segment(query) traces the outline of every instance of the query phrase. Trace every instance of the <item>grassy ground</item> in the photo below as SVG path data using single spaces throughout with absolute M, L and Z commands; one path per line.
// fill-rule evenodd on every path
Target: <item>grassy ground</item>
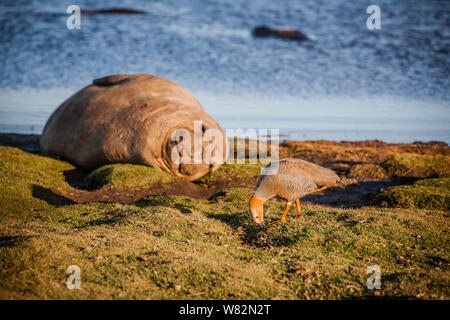
M 191 186 L 203 190 L 188 196 L 173 192 L 188 186 L 156 169 L 130 165 L 114 165 L 101 168 L 90 174 L 81 172 L 67 162 L 21 151 L 16 148 L 0 147 L 0 298 L 51 299 L 278 299 L 404 298 L 450 299 L 449 244 L 449 208 L 415 205 L 398 208 L 395 201 L 353 208 L 343 208 L 313 204 L 303 204 L 305 219 L 293 219 L 294 211 L 283 225 L 258 227 L 248 216 L 248 199 L 254 182 L 259 173 L 259 165 L 226 165 Z M 341 144 L 329 142 L 298 142 L 281 146 L 281 156 L 300 156 L 334 168 L 351 185 L 354 178 L 386 177 L 415 174 L 447 177 L 448 149 L 441 144 L 423 145 L 386 145 L 386 152 L 376 152 L 378 145 Z M 448 199 L 449 179 L 441 178 L 437 180 L 420 180 L 405 187 L 423 189 Z M 81 268 L 81 290 L 69 290 L 66 286 L 66 268 L 74 264 Z M 377 264 L 381 270 L 381 290 L 368 290 L 366 268 Z M 284 204 L 269 200 L 267 220 L 279 218 Z M 139 196 L 127 201 L 108 196 L 125 190 Z M 163 190 L 160 195 L 141 191 L 146 189 Z M 397 154 L 409 154 L 420 159 L 413 161 Z M 370 169 L 353 167 L 371 164 Z M 90 198 L 84 194 L 96 194 L 96 198 Z M 171 191 L 170 185 L 182 186 Z
M 368 194 L 369 201 L 376 205 L 387 206 L 394 206 L 408 208 L 437 209 L 437 210 L 450 211 L 450 178 L 438 178 L 434 179 L 430 179 L 418 180 L 411 185 L 390 187 L 373 194 Z

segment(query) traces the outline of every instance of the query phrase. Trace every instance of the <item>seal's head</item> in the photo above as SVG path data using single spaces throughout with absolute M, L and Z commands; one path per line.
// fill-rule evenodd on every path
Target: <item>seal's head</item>
M 164 164 L 167 170 L 174 175 L 190 181 L 194 180 L 216 169 L 226 161 L 227 147 L 225 134 L 215 122 L 211 122 L 204 118 L 203 121 L 184 122 L 171 129 L 168 130 L 162 150 Z
M 267 36 L 271 34 L 271 29 L 269 27 L 262 25 L 264 26 L 261 26 L 254 28 L 253 32 L 253 36 L 258 37 L 262 37 Z

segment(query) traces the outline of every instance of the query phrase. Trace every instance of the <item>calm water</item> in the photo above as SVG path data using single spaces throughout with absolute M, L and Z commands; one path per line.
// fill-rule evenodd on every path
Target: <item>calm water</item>
M 76 1 L 83 8 L 125 7 L 147 11 L 146 15 L 81 15 L 81 30 L 67 30 L 65 9 L 74 1 L 2 1 L 0 5 L 0 132 L 40 132 L 49 115 L 65 99 L 95 78 L 115 73 L 152 73 L 178 82 L 196 95 L 209 113 L 213 115 L 224 128 L 278 128 L 291 139 L 326 139 L 343 140 L 378 139 L 395 142 L 440 140 L 450 143 L 450 64 L 449 60 L 450 38 L 450 1 L 372 1 L 380 6 L 382 30 L 370 31 L 366 27 L 368 1 L 294 1 L 248 0 L 210 1 L 189 0 L 183 1 Z M 300 29 L 313 40 L 301 43 L 270 39 L 256 39 L 251 36 L 252 27 L 262 25 Z

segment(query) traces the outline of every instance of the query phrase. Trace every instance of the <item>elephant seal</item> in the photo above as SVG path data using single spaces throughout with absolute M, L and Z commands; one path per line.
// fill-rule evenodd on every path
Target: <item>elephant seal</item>
M 297 30 L 281 29 L 273 29 L 263 25 L 264 26 L 259 26 L 253 29 L 253 36 L 256 37 L 274 37 L 291 40 L 301 41 L 308 40 L 307 36 L 301 32 Z
M 225 134 L 219 125 L 203 108 L 198 100 L 188 91 L 174 82 L 150 74 L 118 74 L 93 80 L 93 83 L 77 92 L 60 105 L 49 118 L 44 128 L 40 141 L 41 151 L 45 154 L 58 155 L 85 169 L 92 169 L 108 163 L 130 163 L 148 165 L 165 170 L 175 176 L 190 180 L 194 180 L 217 168 L 226 160 L 227 148 Z

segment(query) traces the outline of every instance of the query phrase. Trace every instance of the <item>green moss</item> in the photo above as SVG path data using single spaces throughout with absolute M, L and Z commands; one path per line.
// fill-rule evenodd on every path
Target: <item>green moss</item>
M 22 217 L 30 215 L 31 210 L 38 210 L 51 207 L 47 201 L 43 200 L 41 196 L 45 193 L 49 194 L 49 188 L 63 188 L 68 185 L 65 181 L 65 173 L 75 169 L 71 164 L 51 158 L 27 153 L 15 148 L 5 147 L 0 147 L 0 199 L 0 214 L 5 214 L 7 213 Z
M 383 162 L 381 165 L 389 176 L 396 175 L 404 175 L 414 170 L 419 171 L 419 176 L 424 177 L 437 176 L 441 177 L 450 175 L 450 157 L 448 156 L 422 155 L 406 154 L 399 154 Z
M 210 187 L 221 181 L 225 181 L 230 180 L 248 182 L 249 185 L 254 184 L 259 176 L 262 170 L 266 165 L 260 163 L 256 164 L 250 164 L 224 164 L 215 171 L 208 174 L 196 180 L 196 183 L 202 186 L 206 187 Z
M 231 188 L 217 193 L 212 196 L 210 200 L 217 202 L 248 202 L 248 201 L 251 196 L 253 192 L 251 189 L 245 188 Z
M 348 174 L 350 176 L 360 178 L 384 178 L 386 177 L 386 173 L 384 169 L 380 165 L 372 164 L 359 164 L 351 167 Z
M 421 186 L 425 186 L 439 188 L 443 190 L 450 190 L 450 178 L 446 177 L 448 178 L 443 178 L 425 179 L 419 180 L 415 182 L 414 181 L 414 185 Z
M 396 206 L 406 208 L 419 208 L 426 209 L 450 211 L 450 178 L 444 178 L 440 179 L 430 179 L 420 180 L 409 186 L 399 186 L 383 189 L 376 193 L 369 196 L 370 201 L 375 204 L 380 205 L 394 207 Z
M 35 172 L 39 171 L 43 174 L 55 176 L 61 171 L 74 169 L 75 167 L 67 162 L 58 160 L 53 158 L 36 155 L 25 152 L 16 148 L 0 146 L 0 168 L 4 171 L 21 171 L 25 174 L 31 172 L 35 173 Z
M 176 180 L 177 179 L 164 171 L 156 168 L 141 165 L 129 164 L 110 164 L 98 168 L 92 171 L 86 178 L 87 182 L 94 187 L 100 187 L 104 185 L 118 186 L 136 188 L 148 187 L 156 183 L 168 183 Z

